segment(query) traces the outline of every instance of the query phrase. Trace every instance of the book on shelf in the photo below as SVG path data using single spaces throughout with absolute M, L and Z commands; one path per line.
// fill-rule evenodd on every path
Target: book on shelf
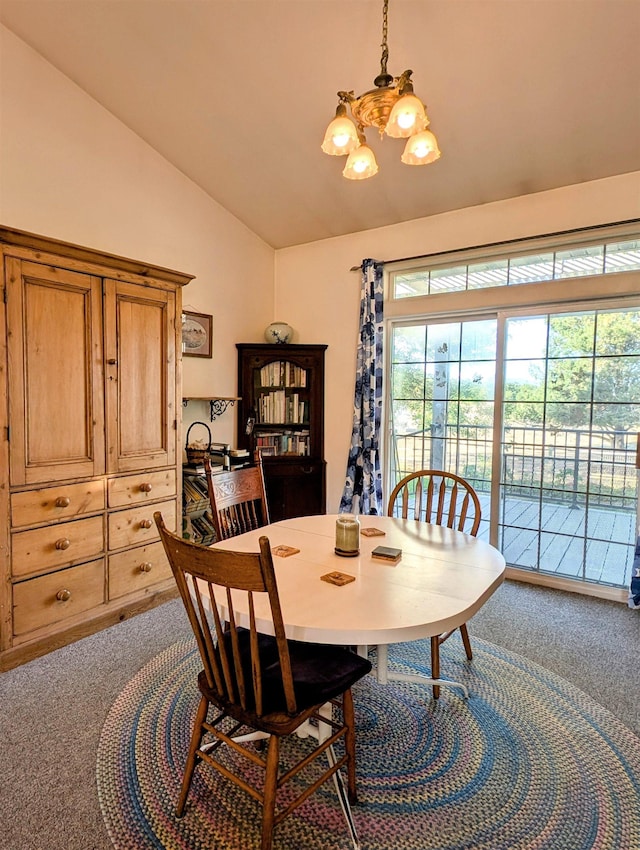
M 208 545 L 215 542 L 216 536 L 215 530 L 210 514 L 205 513 L 198 517 L 191 518 L 188 525 L 187 534 L 193 541 L 202 545 Z
M 203 464 L 183 464 L 182 468 L 183 472 L 183 475 L 201 476 L 205 474 L 205 468 Z M 210 464 L 212 472 L 222 471 L 223 467 L 222 463 L 211 460 Z
M 182 469 L 184 475 L 203 475 L 205 472 L 205 468 L 203 464 L 183 464 Z
M 271 387 L 285 386 L 286 387 L 306 387 L 307 381 L 307 374 L 306 370 L 289 361 L 276 361 L 265 364 L 260 370 L 260 381 L 262 386 Z
M 255 443 L 256 449 L 261 450 L 263 456 L 274 455 L 286 455 L 309 456 L 309 431 L 292 432 L 286 431 L 276 433 L 264 431 L 256 431 Z
M 308 421 L 308 402 L 300 398 L 298 393 L 288 394 L 280 388 L 263 394 L 258 398 L 258 422 L 272 424 L 302 424 Z
M 250 456 L 249 454 L 241 456 L 225 455 L 215 453 L 211 455 L 211 463 L 213 467 L 214 463 L 222 468 L 226 464 L 232 466 L 246 463 L 250 461 Z

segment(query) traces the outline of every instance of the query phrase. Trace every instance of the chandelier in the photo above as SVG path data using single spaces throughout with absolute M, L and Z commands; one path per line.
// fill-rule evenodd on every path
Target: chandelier
M 384 133 L 393 138 L 406 138 L 407 142 L 401 158 L 403 163 L 411 165 L 424 165 L 435 161 L 441 156 L 435 136 L 427 129 L 429 122 L 424 105 L 414 93 L 411 78 L 412 70 L 406 70 L 397 78 L 387 73 L 388 49 L 387 41 L 388 19 L 388 0 L 383 1 L 382 49 L 380 74 L 374 80 L 375 88 L 355 98 L 353 91 L 338 91 L 339 101 L 335 117 L 327 128 L 321 150 L 330 155 L 349 155 L 342 176 L 354 180 L 366 179 L 378 173 L 378 166 L 372 149 L 367 145 L 364 131 L 366 127 L 377 127 L 382 138 Z M 347 104 L 350 109 L 353 119 L 347 115 Z

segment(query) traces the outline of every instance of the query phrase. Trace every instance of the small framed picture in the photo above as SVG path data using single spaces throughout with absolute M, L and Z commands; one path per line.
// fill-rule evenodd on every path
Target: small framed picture
M 212 358 L 212 315 L 183 311 L 182 316 L 182 356 L 190 356 Z

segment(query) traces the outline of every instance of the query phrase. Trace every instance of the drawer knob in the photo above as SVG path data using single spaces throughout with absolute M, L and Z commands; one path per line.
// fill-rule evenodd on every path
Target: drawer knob
M 140 521 L 140 528 L 144 529 L 148 529 L 152 527 L 153 522 L 149 519 L 144 519 Z
M 148 482 L 141 483 L 139 488 L 141 492 L 145 492 L 146 493 L 151 492 L 152 488 L 152 484 Z
M 61 538 L 56 541 L 55 546 L 56 550 L 66 550 L 71 545 L 69 538 Z
M 144 573 L 149 573 L 152 569 L 152 563 L 148 562 L 144 562 L 140 564 L 140 571 Z
M 70 498 L 61 496 L 57 498 L 55 502 L 55 506 L 59 508 L 65 508 L 69 506 L 70 502 Z
M 71 597 L 71 591 L 67 589 L 60 589 L 56 595 L 56 599 L 61 602 L 67 602 Z

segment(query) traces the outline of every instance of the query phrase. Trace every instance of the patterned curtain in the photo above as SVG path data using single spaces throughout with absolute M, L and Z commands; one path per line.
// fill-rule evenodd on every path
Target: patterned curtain
M 344 512 L 375 515 L 381 515 L 385 512 L 382 503 L 382 488 L 379 447 L 382 403 L 383 275 L 383 264 L 366 258 L 362 265 L 362 282 L 360 316 L 360 336 L 358 344 L 353 423 L 351 445 L 347 467 L 346 482 L 339 509 L 340 513 Z

